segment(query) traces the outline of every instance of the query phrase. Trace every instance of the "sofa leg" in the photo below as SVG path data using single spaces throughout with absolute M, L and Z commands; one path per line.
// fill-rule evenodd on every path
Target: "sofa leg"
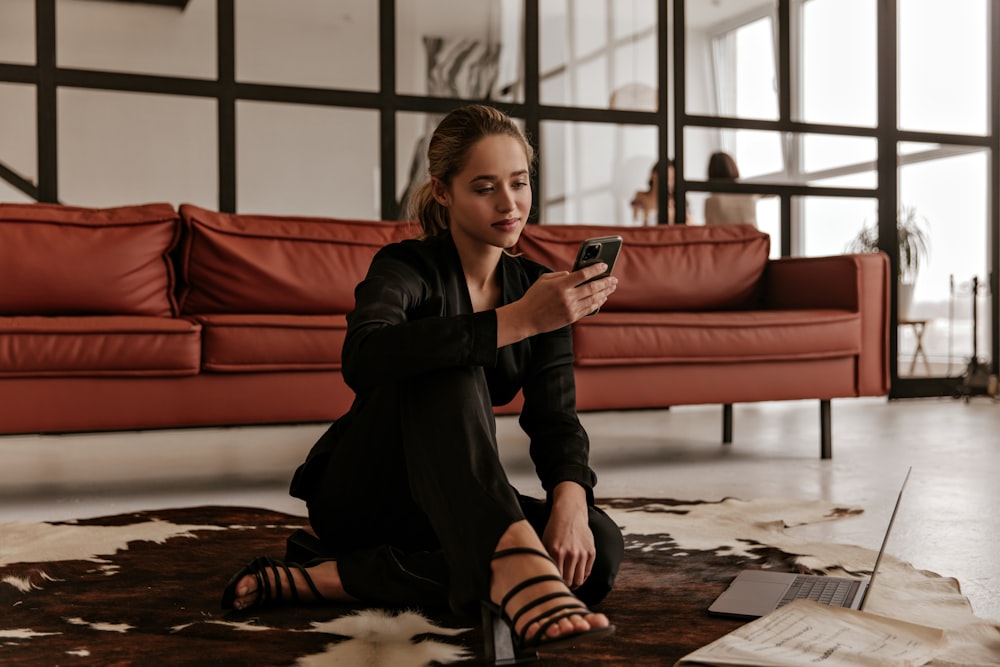
M 821 455 L 821 459 L 832 459 L 832 454 L 831 400 L 829 399 L 821 399 L 820 403 Z
M 723 419 L 722 440 L 723 444 L 732 444 L 733 422 L 733 408 L 732 404 L 723 404 Z

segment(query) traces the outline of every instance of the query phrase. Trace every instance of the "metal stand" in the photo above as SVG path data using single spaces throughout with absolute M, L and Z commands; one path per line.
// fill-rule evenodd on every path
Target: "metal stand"
M 987 395 L 990 384 L 990 373 L 989 364 L 982 360 L 978 356 L 977 332 L 978 326 L 978 306 L 977 299 L 979 288 L 979 278 L 975 275 L 972 279 L 972 355 L 967 364 L 966 370 L 961 378 L 961 382 L 955 389 L 954 394 L 955 398 L 963 398 L 968 402 L 973 395 Z

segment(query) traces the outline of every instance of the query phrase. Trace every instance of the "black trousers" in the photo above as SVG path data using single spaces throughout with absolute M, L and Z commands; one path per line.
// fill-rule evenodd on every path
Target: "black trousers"
M 552 509 L 548 503 L 519 495 L 509 482 L 498 457 L 494 416 L 483 369 L 473 366 L 422 374 L 411 381 L 377 390 L 358 406 L 347 428 L 334 427 L 322 437 L 335 439 L 323 455 L 312 458 L 309 476 L 315 480 L 307 501 L 311 526 L 322 542 L 324 553 L 336 558 L 345 590 L 359 600 L 389 606 L 451 607 L 456 612 L 473 615 L 490 590 L 490 558 L 502 533 L 513 523 L 526 518 L 541 535 Z M 589 508 L 589 521 L 598 555 L 590 578 L 575 592 L 587 605 L 597 603 L 610 592 L 625 550 L 620 530 L 600 508 Z

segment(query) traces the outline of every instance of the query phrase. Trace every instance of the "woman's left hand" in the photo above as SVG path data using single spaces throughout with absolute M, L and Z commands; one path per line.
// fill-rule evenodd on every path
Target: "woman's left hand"
M 553 501 L 553 508 L 542 538 L 547 551 L 556 563 L 562 577 L 571 589 L 581 586 L 590 575 L 596 556 L 595 542 L 588 521 L 588 514 L 585 497 L 582 487 L 574 483 L 564 483 L 557 486 Z M 576 488 L 563 495 L 558 492 L 568 484 Z

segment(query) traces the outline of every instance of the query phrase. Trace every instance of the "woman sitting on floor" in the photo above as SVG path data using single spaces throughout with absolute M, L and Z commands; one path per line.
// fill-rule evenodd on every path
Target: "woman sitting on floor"
M 568 645 L 613 631 L 607 617 L 587 609 L 610 593 L 624 551 L 619 528 L 594 503 L 595 476 L 589 465 L 589 440 L 576 414 L 571 324 L 604 304 L 618 284 L 615 277 L 584 283 L 607 268 L 602 263 L 574 272 L 556 272 L 505 251 L 516 244 L 531 208 L 532 149 L 519 129 L 503 112 L 474 104 L 449 113 L 434 132 L 428 150 L 430 178 L 410 204 L 423 229 L 422 237 L 380 249 L 358 289 L 343 349 L 343 374 L 357 396 L 350 410 L 320 438 L 294 476 L 290 493 L 307 502 L 311 527 L 319 538 L 304 566 L 257 558 L 240 571 L 223 593 L 223 607 L 240 610 L 301 599 L 353 601 L 390 606 L 450 607 L 459 612 L 497 614 L 511 627 L 517 649 L 529 651 Z M 521 390 L 525 399 L 519 422 L 530 438 L 530 454 L 547 497 L 543 501 L 522 496 L 510 485 L 498 455 L 493 407 L 510 402 Z

